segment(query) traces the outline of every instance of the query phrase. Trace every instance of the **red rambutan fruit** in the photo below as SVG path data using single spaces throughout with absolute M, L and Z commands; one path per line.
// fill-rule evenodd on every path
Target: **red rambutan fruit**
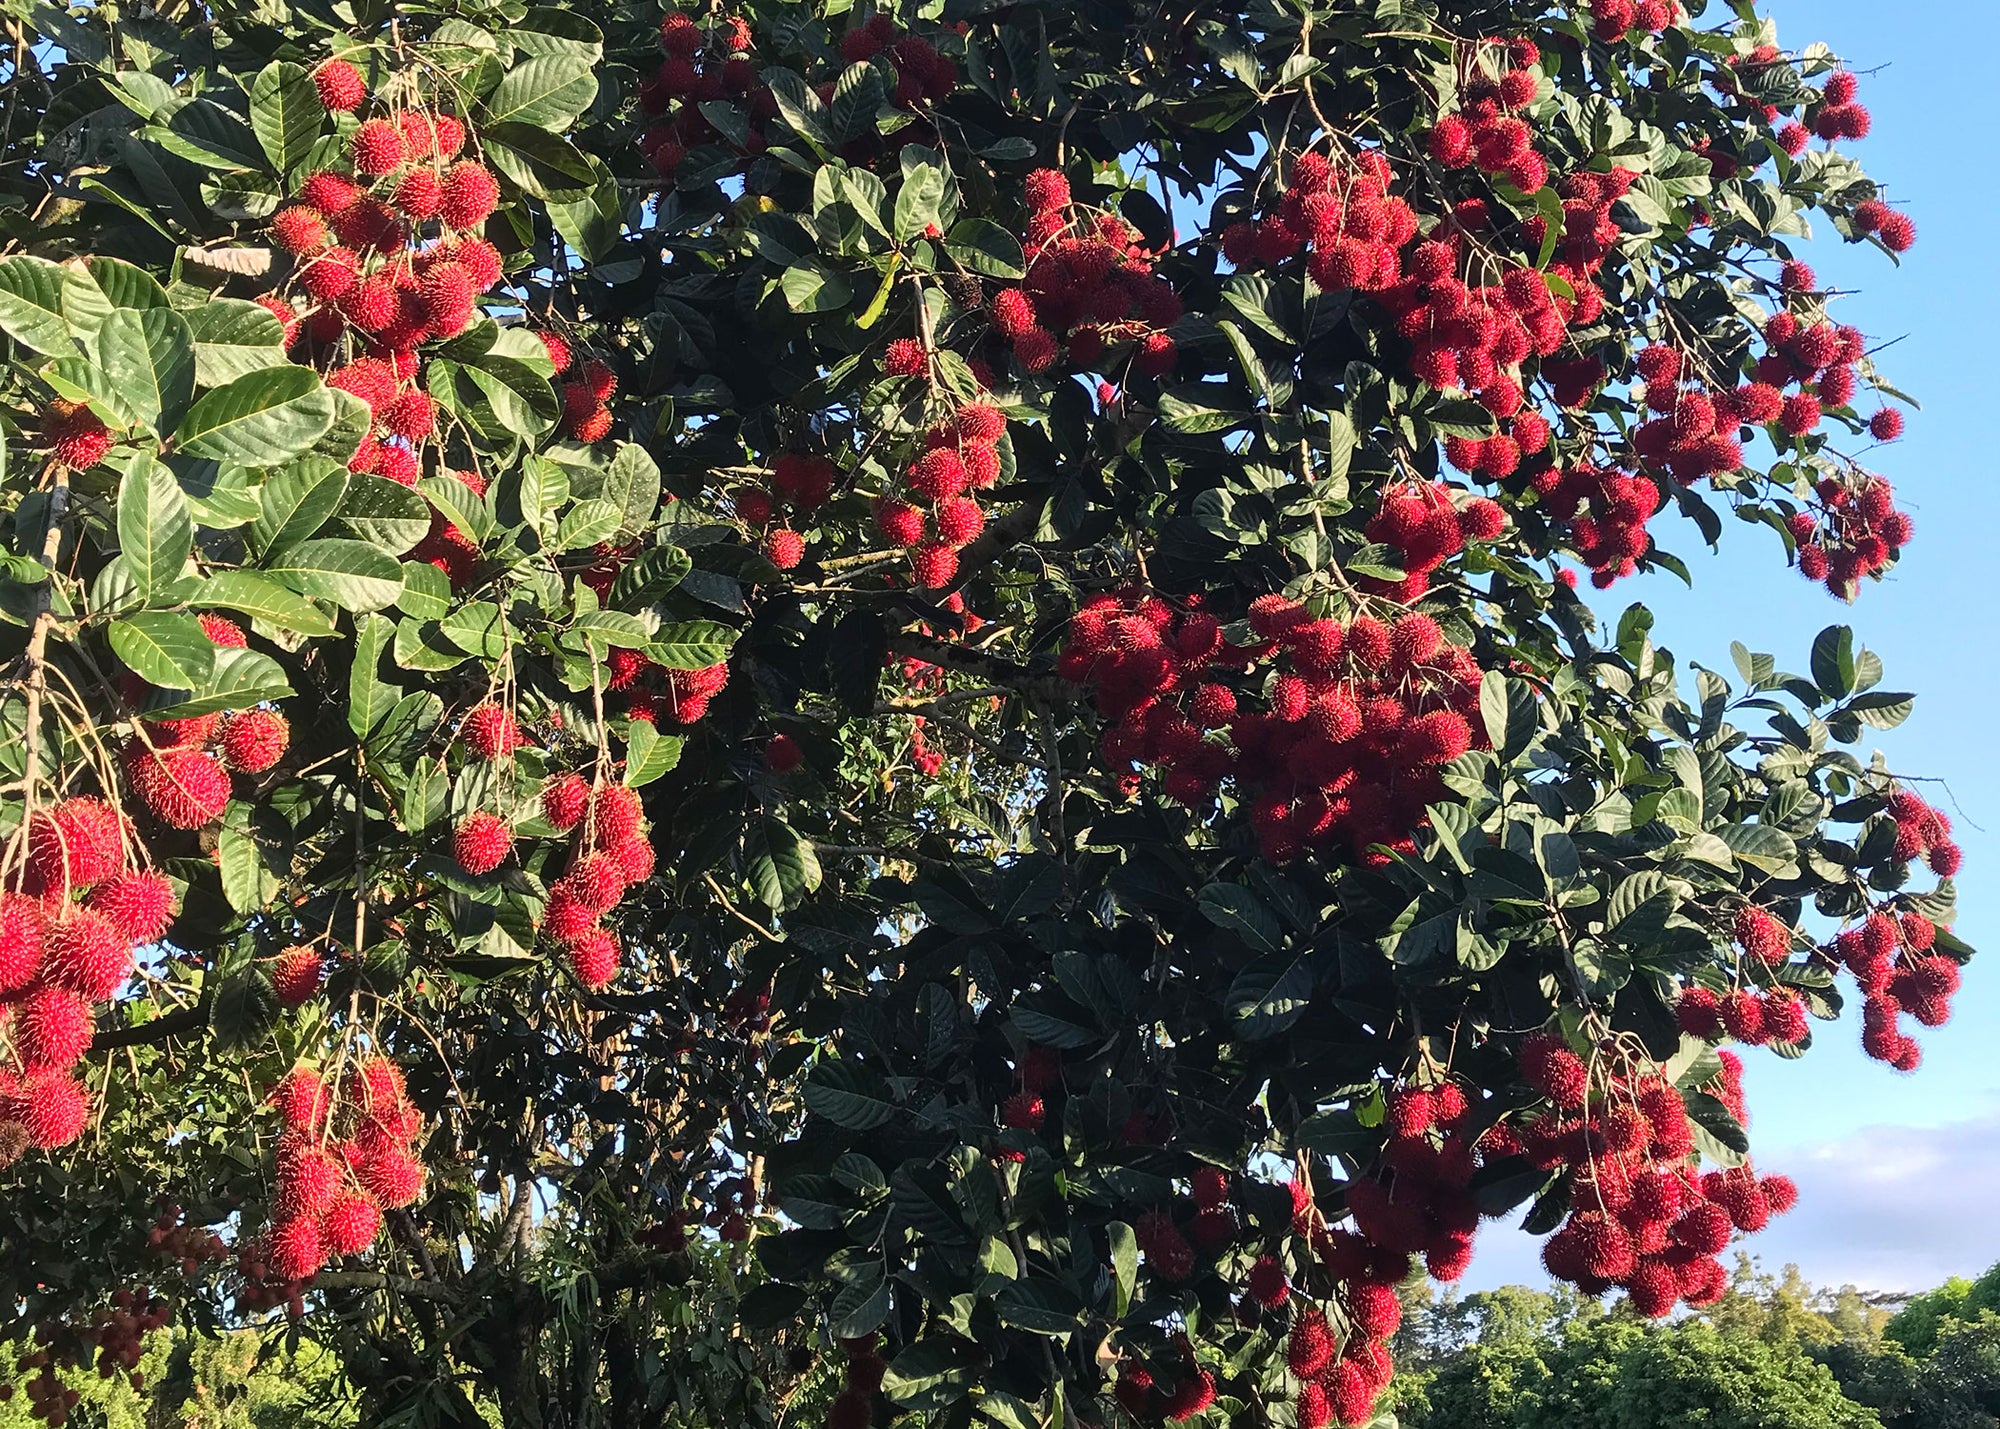
M 461 821 L 454 832 L 452 847 L 454 858 L 465 871 L 476 876 L 490 873 L 502 864 L 513 849 L 513 836 L 505 821 L 491 811 L 475 811 Z
M 325 963 L 316 949 L 300 945 L 295 945 L 280 952 L 270 965 L 270 975 L 279 1003 L 287 1007 L 299 1007 L 318 995 L 325 976 Z
M 172 923 L 176 912 L 173 887 L 167 878 L 157 873 L 144 871 L 126 871 L 115 874 L 94 887 L 88 899 L 89 906 L 104 915 L 119 933 L 136 944 L 150 944 L 158 941 Z
M 222 757 L 230 768 L 248 774 L 262 773 L 274 767 L 289 745 L 289 724 L 281 714 L 269 709 L 252 709 L 232 714 L 224 721 L 220 743 Z

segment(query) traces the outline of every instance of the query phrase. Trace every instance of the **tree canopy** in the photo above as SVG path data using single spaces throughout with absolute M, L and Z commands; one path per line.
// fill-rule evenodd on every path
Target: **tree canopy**
M 428 1425 L 1061 1424 L 1380 1424 L 1409 1286 L 1463 1275 L 1481 1219 L 1524 1211 L 1557 1278 L 1656 1318 L 1728 1295 L 1723 1253 L 1797 1196 L 1751 1163 L 1741 1056 L 1799 1056 L 1857 1000 L 1862 1047 L 1907 1072 L 1960 982 L 1951 821 L 1866 742 L 1914 707 L 1848 625 L 1780 660 L 1738 643 L 1733 674 L 1677 663 L 1641 604 L 1600 619 L 1621 581 L 1689 574 L 1674 545 L 1747 542 L 1844 602 L 1891 574 L 1916 535 L 1887 475 L 1907 404 L 1803 256 L 1815 233 L 1896 259 L 1916 224 L 1852 155 L 1873 126 L 1856 73 L 1821 45 L 1787 48 L 1749 0 L 1263 0 L 1239 6 L 1002 2 L 529 5 L 523 0 L 169 0 L 161 6 L 11 1 L 0 163 L 1 505 L 0 1302 L 20 1307 L 15 1362 L 36 1415 L 59 1422 L 82 1401 L 64 1365 L 138 1377 L 148 1335 L 297 1327 L 336 1356 L 365 1422 Z M 1787 1373 L 1781 1358 L 1619 1323 L 1586 1331 L 1671 1401 Z

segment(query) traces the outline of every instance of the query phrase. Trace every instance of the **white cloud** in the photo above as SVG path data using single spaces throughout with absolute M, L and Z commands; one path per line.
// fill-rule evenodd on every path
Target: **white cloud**
M 1849 1284 L 1876 1291 L 1922 1291 L 1954 1275 L 1975 1276 L 2000 1260 L 2000 1113 L 1935 1127 L 1868 1126 L 1832 1142 L 1786 1149 L 1759 1160 L 1760 1171 L 1790 1175 L 1800 1186 L 1800 1204 L 1761 1234 L 1741 1239 L 1741 1248 L 1759 1257 L 1769 1269 L 1794 1262 L 1812 1283 L 1834 1287 Z M 1473 1265 L 1462 1288 L 1469 1291 L 1510 1283 L 1544 1284 L 1539 1258 L 1540 1241 L 1508 1226 L 1490 1225 L 1483 1230 Z

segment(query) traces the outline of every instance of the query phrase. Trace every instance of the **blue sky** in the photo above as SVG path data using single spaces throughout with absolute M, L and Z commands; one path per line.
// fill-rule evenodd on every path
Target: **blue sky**
M 1795 1063 L 1753 1051 L 1747 1058 L 1754 1149 L 1761 1168 L 1795 1175 L 1805 1192 L 1801 1208 L 1743 1246 L 1773 1264 L 1794 1261 L 1815 1281 L 1916 1290 L 2000 1258 L 2000 906 L 1990 894 L 2000 857 L 2000 762 L 1984 746 L 2000 701 L 2000 592 L 1979 593 L 1999 570 L 1988 425 L 2000 412 L 1982 349 L 2000 327 L 2000 294 L 1991 259 L 2000 206 L 1971 161 L 1992 92 L 1991 57 L 2000 51 L 2000 2 L 1948 0 L 1921 9 L 1874 0 L 1778 0 L 1766 5 L 1788 50 L 1823 40 L 1863 76 L 1860 97 L 1875 117 L 1872 135 L 1852 150 L 1918 224 L 1920 241 L 1898 269 L 1872 247 L 1848 247 L 1828 230 L 1805 254 L 1826 285 L 1858 291 L 1841 312 L 1877 344 L 1902 339 L 1880 358 L 1886 379 L 1922 402 L 1903 439 L 1866 459 L 1893 482 L 1918 531 L 1895 574 L 1846 608 L 1785 568 L 1775 534 L 1730 522 L 1721 555 L 1697 560 L 1702 543 L 1688 524 L 1661 526 L 1665 545 L 1690 560 L 1694 590 L 1665 575 L 1619 584 L 1600 610 L 1644 600 L 1658 616 L 1654 639 L 1735 679 L 1728 652 L 1732 638 L 1777 657 L 1780 668 L 1804 669 L 1811 637 L 1828 623 L 1847 623 L 1886 663 L 1885 687 L 1919 693 L 1913 719 L 1877 740 L 1897 771 L 1946 778 L 1949 798 L 1925 791 L 1954 817 L 1965 855 L 1958 934 L 1990 956 L 1971 965 L 1951 1025 L 1922 1033 L 1924 1068 L 1904 1077 L 1861 1056 L 1857 1020 L 1819 1029 L 1813 1053 Z M 1465 1288 L 1540 1278 L 1533 1242 L 1498 1227 L 1487 1231 Z

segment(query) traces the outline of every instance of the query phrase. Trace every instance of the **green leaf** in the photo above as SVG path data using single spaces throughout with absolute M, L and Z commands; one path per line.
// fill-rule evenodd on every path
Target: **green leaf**
M 1130 1225 L 1122 1221 L 1114 1221 L 1105 1226 L 1114 1277 L 1114 1318 L 1122 1320 L 1129 1309 L 1136 1284 L 1138 1264 L 1138 1249 L 1135 1232 Z
M 1811 652 L 1811 669 L 1813 680 L 1829 700 L 1837 700 L 1853 692 L 1856 686 L 1856 668 L 1852 628 L 1833 625 L 1822 631 L 1814 640 Z
M 312 460 L 273 474 L 265 483 L 260 494 L 260 513 L 251 532 L 257 548 L 272 556 L 313 536 L 343 505 L 350 477 L 345 467 L 327 460 Z
M 198 608 L 212 607 L 238 611 L 269 624 L 308 635 L 325 635 L 333 633 L 335 627 L 331 619 L 300 595 L 253 571 L 234 570 L 217 572 L 209 576 L 187 603 Z
M 110 625 L 108 636 L 113 651 L 126 666 L 151 684 L 169 689 L 197 689 L 206 684 L 214 672 L 216 648 L 194 615 L 144 610 Z
M 311 368 L 288 364 L 247 373 L 202 396 L 188 412 L 171 439 L 182 454 L 255 466 L 275 466 L 307 452 L 333 425 L 336 409 L 334 399 Z
M 871 63 L 857 62 L 847 66 L 837 79 L 830 109 L 830 122 L 834 142 L 844 145 L 875 132 L 878 113 L 888 96 L 882 75 Z
M 1211 924 L 1236 933 L 1246 946 L 1260 954 L 1276 952 L 1283 946 L 1283 936 L 1278 919 L 1257 895 L 1247 888 L 1234 883 L 1212 883 L 1200 890 L 1196 907 Z
M 684 743 L 682 736 L 661 736 L 653 725 L 643 720 L 633 720 L 629 728 L 626 764 L 622 783 L 629 787 L 641 787 L 677 767 Z
M 578 202 L 588 198 L 599 180 L 588 159 L 568 141 L 533 125 L 510 122 L 483 127 L 480 138 L 487 158 L 500 175 L 531 196 L 551 201 Z
M 775 912 L 798 905 L 806 893 L 818 888 L 823 874 L 812 846 L 782 820 L 768 815 L 752 825 L 744 840 L 750 882 L 761 900 Z
M 219 386 L 253 371 L 288 363 L 283 346 L 283 328 L 276 316 L 255 302 L 216 297 L 183 312 L 194 343 L 195 379 L 203 387 Z
M 1795 841 L 1779 830 L 1762 824 L 1737 823 L 1720 826 L 1712 830 L 1739 859 L 1767 873 L 1775 873 L 1794 862 L 1797 856 Z
M 257 912 L 268 904 L 280 888 L 278 880 L 265 866 L 258 845 L 246 830 L 231 823 L 225 823 L 218 836 L 216 859 L 225 899 L 233 911 L 244 916 Z
M 172 471 L 142 447 L 132 460 L 119 489 L 117 523 L 122 563 L 142 594 L 158 591 L 179 578 L 192 550 L 193 526 L 186 498 Z
M 803 1095 L 807 1111 L 847 1130 L 869 1132 L 886 1124 L 898 1114 L 886 1085 L 873 1073 L 849 1060 L 822 1060 L 814 1069 L 805 1087 Z
M 924 235 L 929 229 L 942 223 L 941 211 L 948 184 L 948 174 L 940 160 L 906 166 L 902 184 L 895 198 L 892 227 L 895 238 L 905 242 Z
M 306 596 L 325 600 L 355 612 L 380 610 L 394 603 L 402 588 L 402 570 L 397 560 L 365 542 L 343 539 L 317 539 L 302 542 L 271 558 L 264 566 L 265 574 Z
M 799 74 L 788 69 L 774 67 L 763 70 L 762 79 L 769 88 L 780 114 L 792 129 L 809 142 L 823 149 L 832 147 L 835 142 L 830 115 L 826 105 Z
M 112 313 L 87 343 L 90 357 L 111 384 L 106 394 L 125 423 L 139 423 L 156 431 L 168 430 L 178 423 L 192 398 L 195 379 L 195 357 L 191 327 L 180 314 L 164 307 L 143 310 L 121 309 Z
M 1010 230 L 991 220 L 967 217 L 955 225 L 946 236 L 946 251 L 974 271 L 1004 279 L 1020 279 L 1025 271 L 1025 255 L 1020 242 Z
M 398 689 L 381 678 L 379 661 L 390 641 L 393 629 L 390 621 L 380 614 L 370 613 L 357 620 L 354 652 L 349 678 L 347 722 L 352 734 L 364 740 L 380 725 L 397 703 Z
M 1524 752 L 1532 741 L 1539 726 L 1539 703 L 1533 688 L 1525 682 L 1496 671 L 1488 671 L 1482 679 L 1480 694 L 1481 715 L 1490 741 L 1502 758 L 1511 760 Z
M 1702 1155 L 1720 1167 L 1730 1168 L 1746 1164 L 1749 1154 L 1749 1139 L 1743 1127 L 1720 1100 L 1707 1092 L 1691 1091 L 1684 1093 L 1687 1115 L 1694 1128 L 1696 1144 Z
M 692 560 L 686 551 L 674 546 L 648 548 L 621 568 L 610 590 L 610 604 L 621 609 L 634 610 L 650 605 L 672 591 L 692 568 Z
M 533 56 L 510 70 L 484 104 L 486 124 L 516 123 L 551 131 L 565 129 L 592 102 L 598 92 L 594 58 L 585 54 L 561 53 Z
M 385 478 L 373 475 L 352 476 L 336 517 L 346 533 L 398 556 L 414 548 L 429 530 L 430 509 L 418 493 Z
M 551 221 L 566 243 L 592 263 L 603 261 L 616 247 L 623 227 L 623 206 L 616 178 L 601 160 L 591 157 L 596 180 L 587 197 L 573 202 L 548 201 L 547 206 Z
M 439 629 L 446 639 L 467 653 L 489 661 L 498 661 L 508 648 L 508 631 L 501 608 L 493 602 L 479 601 L 469 603 L 450 613 L 440 622 Z
M 214 991 L 209 1006 L 209 1024 L 212 1040 L 218 1049 L 228 1051 L 247 1049 L 262 1041 L 269 1034 L 277 1019 L 278 1007 L 275 995 L 265 975 L 252 967 L 224 977 Z
M 294 693 L 278 663 L 263 653 L 241 648 L 216 647 L 213 652 L 214 669 L 201 688 L 194 690 L 161 689 L 146 697 L 141 712 L 151 719 L 182 719 L 282 700 Z
M 600 544 L 608 540 L 620 530 L 621 516 L 620 509 L 607 501 L 594 499 L 579 502 L 564 516 L 558 526 L 554 544 L 557 550 L 575 550 Z
M 266 65 L 253 80 L 249 91 L 251 128 L 266 157 L 280 175 L 287 174 L 306 160 L 327 116 L 306 70 L 299 65 L 278 60 Z
M 64 288 L 80 284 L 94 286 L 85 274 L 41 258 L 19 255 L 0 259 L 0 329 L 25 346 L 47 356 L 69 356 L 78 351 L 65 313 Z
M 1301 957 L 1293 960 L 1265 959 L 1246 968 L 1234 979 L 1225 999 L 1225 1008 L 1232 1021 L 1232 1037 L 1242 1041 L 1261 1040 L 1281 1034 L 1306 1012 L 1313 994 L 1314 978 L 1307 958 Z
M 610 503 L 619 513 L 618 530 L 634 537 L 648 529 L 659 505 L 662 483 L 659 467 L 643 447 L 631 442 L 621 442 L 614 453 L 597 494 L 598 499 Z
M 816 264 L 787 268 L 779 281 L 789 309 L 799 313 L 823 313 L 841 310 L 851 303 L 854 293 L 845 278 Z
M 712 621 L 693 621 L 663 625 L 646 648 L 646 654 L 658 664 L 670 669 L 692 670 L 708 668 L 725 660 L 734 644 L 737 632 L 730 627 Z

